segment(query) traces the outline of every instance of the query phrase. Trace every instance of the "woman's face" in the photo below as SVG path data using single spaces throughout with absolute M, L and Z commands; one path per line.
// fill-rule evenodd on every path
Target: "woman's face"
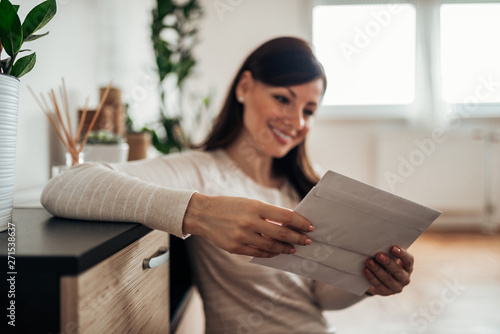
M 323 82 L 320 78 L 304 84 L 284 87 L 269 86 L 253 79 L 249 71 L 243 73 L 236 90 L 237 99 L 244 105 L 243 120 L 244 124 L 242 136 L 242 143 L 255 148 L 262 154 L 277 158 L 283 157 L 293 148 L 303 141 L 312 125 L 323 94 Z

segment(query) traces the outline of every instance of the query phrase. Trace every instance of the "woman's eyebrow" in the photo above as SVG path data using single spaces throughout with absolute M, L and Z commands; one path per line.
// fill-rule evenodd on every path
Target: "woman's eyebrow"
M 296 98 L 296 94 L 293 91 L 293 90 L 288 87 L 283 87 L 286 88 L 293 97 Z M 316 106 L 317 106 L 317 103 L 313 101 L 309 101 L 311 102 L 307 102 L 307 105 Z
M 293 92 L 294 91 L 289 88 L 289 87 L 285 87 L 295 99 L 296 98 L 296 94 Z

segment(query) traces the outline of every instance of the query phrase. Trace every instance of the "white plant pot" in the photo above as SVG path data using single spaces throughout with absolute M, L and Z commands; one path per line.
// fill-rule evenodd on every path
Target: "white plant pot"
M 18 79 L 8 75 L 0 74 L 0 231 L 5 231 L 12 220 L 14 186 L 16 151 L 16 143 L 19 100 L 19 91 L 20 83 Z
M 113 163 L 119 163 L 126 162 L 128 158 L 129 147 L 127 143 L 121 143 L 119 144 L 111 144 L 107 145 L 103 144 L 102 145 L 94 144 L 87 144 L 83 150 L 84 154 L 84 162 L 97 161 L 101 161 Z

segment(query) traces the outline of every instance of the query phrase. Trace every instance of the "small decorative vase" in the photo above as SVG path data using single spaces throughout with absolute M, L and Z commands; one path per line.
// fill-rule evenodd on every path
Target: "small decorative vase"
M 78 157 L 73 157 L 70 153 L 66 152 L 65 155 L 66 163 L 65 167 L 67 168 L 71 168 L 71 167 L 84 162 L 84 153 L 82 152 L 81 151 L 78 155 Z
M 74 159 L 72 155 L 68 152 L 65 152 L 65 165 L 58 165 L 52 166 L 51 175 L 51 177 L 54 177 L 60 174 L 75 165 L 80 164 L 84 162 L 84 153 L 80 152 L 77 159 Z
M 17 126 L 19 102 L 19 89 L 20 83 L 18 79 L 12 76 L 0 74 L 0 231 L 6 230 L 12 221 L 15 170 Z

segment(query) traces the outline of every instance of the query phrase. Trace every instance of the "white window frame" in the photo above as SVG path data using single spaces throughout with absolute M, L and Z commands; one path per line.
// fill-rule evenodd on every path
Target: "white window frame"
M 413 104 L 397 105 L 324 105 L 320 107 L 319 119 L 336 119 L 393 120 L 402 119 L 425 124 L 433 124 L 446 122 L 446 118 L 450 116 L 449 113 L 457 113 L 465 108 L 465 103 L 445 103 L 441 94 L 442 86 L 440 60 L 440 8 L 442 4 L 453 3 L 500 3 L 498 0 L 400 0 L 396 1 L 370 0 L 311 0 L 310 5 L 310 21 L 311 25 L 310 40 L 312 40 L 312 14 L 314 6 L 325 5 L 357 5 L 364 4 L 368 5 L 381 4 L 411 4 L 415 7 L 416 15 L 416 40 L 415 79 L 415 98 Z M 500 118 L 500 103 L 482 103 L 477 105 L 474 113 L 466 116 L 471 119 Z

